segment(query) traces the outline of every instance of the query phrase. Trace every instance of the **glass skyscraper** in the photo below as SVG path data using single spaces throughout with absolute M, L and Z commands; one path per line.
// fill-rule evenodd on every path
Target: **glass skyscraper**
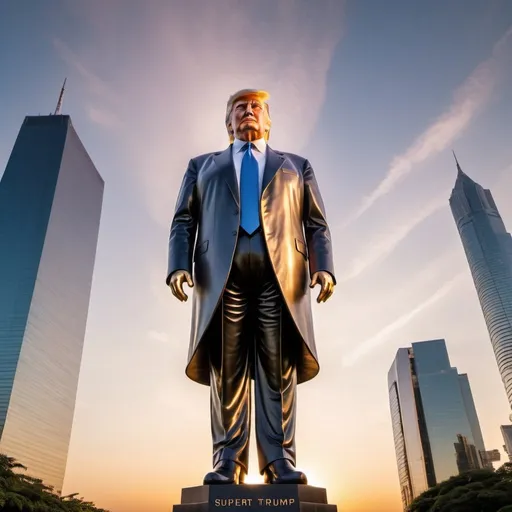
M 474 444 L 480 458 L 483 467 L 486 467 L 492 470 L 492 454 L 486 451 L 480 425 L 470 386 L 469 380 L 467 374 L 459 374 L 459 383 L 461 390 L 465 408 L 473 436 Z
M 414 343 L 411 348 L 400 348 L 388 373 L 388 386 L 391 416 L 400 486 L 404 509 L 423 491 L 450 477 L 465 471 L 483 467 L 487 464 L 481 431 L 467 375 L 458 373 L 456 368 L 451 367 L 445 342 L 441 339 Z
M 40 478 L 57 492 L 61 492 L 67 459 L 88 310 L 103 197 L 104 183 L 74 129 L 69 115 L 29 116 L 24 120 L 0 183 L 0 452 L 15 458 L 28 468 L 27 474 Z
M 506 229 L 491 192 L 475 182 L 463 172 L 457 161 L 457 178 L 449 200 L 451 209 L 464 249 L 479 299 L 501 376 L 509 402 L 512 408 L 512 238 Z

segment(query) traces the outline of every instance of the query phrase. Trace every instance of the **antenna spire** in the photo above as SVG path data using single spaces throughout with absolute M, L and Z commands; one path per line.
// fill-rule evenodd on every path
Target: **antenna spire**
M 456 156 L 454 150 L 452 150 L 453 155 L 456 163 L 458 172 L 459 174 L 463 174 L 463 172 L 459 164 Z
M 66 83 L 67 77 L 66 77 L 62 86 L 58 100 L 57 105 L 55 110 L 54 115 L 60 115 L 60 112 L 62 104 L 63 97 L 65 89 L 65 85 Z

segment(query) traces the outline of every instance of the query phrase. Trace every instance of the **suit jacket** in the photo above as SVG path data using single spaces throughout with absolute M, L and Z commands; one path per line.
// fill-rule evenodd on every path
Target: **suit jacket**
M 209 351 L 220 343 L 221 332 L 216 313 L 227 282 L 237 241 L 240 219 L 240 196 L 230 146 L 225 151 L 202 155 L 190 160 L 179 192 L 170 232 L 167 284 L 174 271 L 182 269 L 194 275 L 192 322 L 188 362 L 185 373 L 193 380 L 209 386 Z M 334 275 L 332 246 L 323 203 L 313 169 L 307 160 L 297 155 L 275 151 L 268 146 L 260 202 L 260 220 L 270 259 L 291 320 L 288 329 L 284 334 L 287 339 L 296 338 L 293 342 L 297 348 L 297 381 L 301 383 L 314 377 L 319 371 L 314 335 L 310 298 L 309 277 L 316 271 L 325 270 Z

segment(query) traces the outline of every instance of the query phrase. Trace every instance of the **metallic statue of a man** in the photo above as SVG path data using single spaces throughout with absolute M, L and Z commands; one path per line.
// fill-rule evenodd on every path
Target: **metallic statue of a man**
M 191 337 L 186 374 L 193 380 L 211 387 L 211 425 L 213 444 L 213 471 L 204 476 L 204 484 L 242 484 L 248 469 L 251 396 L 251 378 L 254 378 L 256 431 L 260 472 L 267 484 L 307 483 L 306 475 L 295 468 L 296 385 L 313 378 L 319 371 L 314 338 L 309 288 L 321 284 L 317 302 L 324 302 L 332 295 L 335 284 L 331 238 L 318 185 L 310 163 L 300 156 L 271 149 L 267 144 L 271 125 L 267 91 L 246 89 L 233 94 L 228 100 L 225 122 L 231 144 L 223 151 L 202 155 L 190 160 L 179 193 L 170 231 L 167 283 L 178 300 L 188 300 L 182 285 L 194 286 Z

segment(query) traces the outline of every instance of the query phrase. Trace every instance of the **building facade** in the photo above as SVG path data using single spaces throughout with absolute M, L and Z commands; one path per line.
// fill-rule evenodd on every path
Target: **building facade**
M 399 349 L 388 374 L 388 390 L 397 464 L 402 500 L 405 509 L 419 494 L 438 483 L 467 470 L 480 468 L 486 465 L 484 444 L 468 380 L 465 374 L 460 375 L 450 364 L 445 342 L 441 339 L 414 343 L 411 348 Z
M 466 412 L 470 425 L 475 447 L 478 453 L 482 466 L 486 468 L 493 469 L 492 461 L 496 461 L 494 451 L 490 452 L 486 451 L 480 425 L 469 381 L 467 374 L 459 374 L 458 377 Z
M 509 402 L 512 408 L 512 238 L 506 229 L 491 192 L 475 182 L 465 174 L 457 163 L 457 178 L 449 200 L 450 206 L 464 249 L 483 313 L 501 376 Z
M 504 440 L 504 444 L 503 447 L 505 452 L 508 456 L 510 462 L 512 462 L 512 425 L 502 425 L 501 428 L 502 435 Z
M 69 116 L 27 116 L 20 130 L 0 184 L 0 452 L 13 457 L 28 468 L 27 474 L 40 478 L 57 492 L 61 492 L 67 459 L 87 317 L 102 205 L 104 184 L 74 129 Z
M 490 450 L 487 450 L 485 455 L 488 462 L 492 463 L 493 462 L 500 462 L 501 460 L 501 455 L 498 449 L 494 449 Z

